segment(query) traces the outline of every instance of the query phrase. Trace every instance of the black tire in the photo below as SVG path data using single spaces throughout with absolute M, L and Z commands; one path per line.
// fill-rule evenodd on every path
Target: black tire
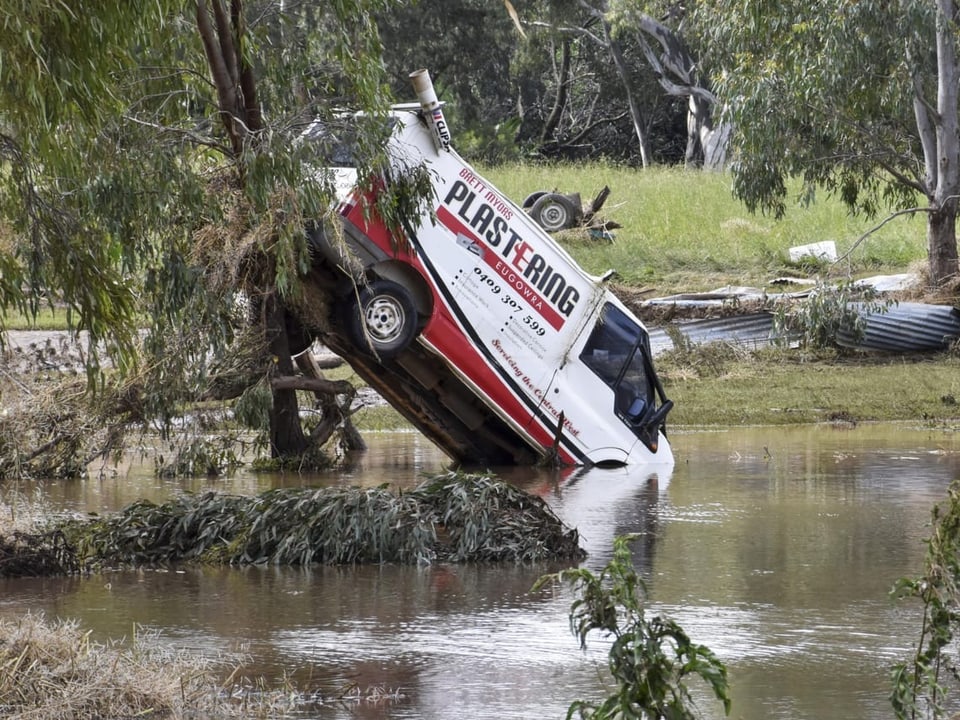
M 349 295 L 345 304 L 344 330 L 350 342 L 357 348 L 374 354 L 381 359 L 393 358 L 405 349 L 417 335 L 419 323 L 418 315 L 411 295 L 402 285 L 388 280 L 376 280 Z
M 548 232 L 554 232 L 572 227 L 579 221 L 580 210 L 570 198 L 556 193 L 548 193 L 539 198 L 534 204 L 530 212 L 531 217 Z
M 548 193 L 548 191 L 540 190 L 529 194 L 524 200 L 522 206 L 523 210 L 528 210 L 533 207 L 536 201 Z

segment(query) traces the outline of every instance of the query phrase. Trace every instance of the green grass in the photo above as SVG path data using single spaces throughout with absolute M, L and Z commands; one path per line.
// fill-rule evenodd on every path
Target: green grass
M 9 330 L 61 330 L 67 328 L 66 310 L 49 307 L 42 307 L 36 317 L 29 316 L 13 309 L 8 309 L 0 312 L 0 327 Z
M 595 275 L 614 268 L 626 284 L 651 287 L 659 294 L 710 290 L 727 284 L 764 286 L 768 281 L 782 274 L 798 274 L 789 262 L 789 247 L 833 239 L 841 256 L 881 219 L 852 218 L 840 201 L 822 196 L 807 207 L 795 200 L 799 186 L 794 184 L 784 219 L 751 213 L 732 196 L 730 174 L 665 168 L 643 170 L 596 163 L 576 165 L 515 164 L 484 168 L 482 173 L 508 197 L 519 203 L 535 190 L 556 190 L 566 193 L 579 192 L 584 202 L 590 201 L 606 184 L 612 191 L 600 215 L 621 225 L 611 243 L 559 236 L 565 246 L 583 267 Z M 849 259 L 833 267 L 831 274 L 865 275 L 898 272 L 925 258 L 925 229 L 923 217 L 905 217 L 896 219 L 858 245 Z
M 354 425 L 360 430 L 366 432 L 371 431 L 378 432 L 409 428 L 410 425 L 403 416 L 389 405 L 368 405 L 357 411 L 353 416 Z M 362 384 L 360 379 L 356 378 L 354 382 Z
M 677 364 L 668 354 L 657 364 L 667 395 L 676 403 L 668 422 L 674 426 L 721 425 L 778 425 L 825 422 L 853 422 L 892 421 L 955 426 L 960 413 L 960 358 L 951 353 L 912 357 L 890 356 L 879 357 L 826 354 L 811 358 L 800 351 L 773 349 L 719 363 L 709 372 L 700 374 L 686 362 Z M 709 347 L 694 351 L 694 355 L 710 353 Z

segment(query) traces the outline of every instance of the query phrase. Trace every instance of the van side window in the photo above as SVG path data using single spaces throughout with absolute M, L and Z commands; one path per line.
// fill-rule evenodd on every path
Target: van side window
M 653 399 L 652 383 L 648 377 L 643 355 L 646 351 L 645 334 L 641 327 L 614 305 L 607 303 L 580 356 L 581 361 L 614 390 L 616 412 L 629 421 L 640 421 Z

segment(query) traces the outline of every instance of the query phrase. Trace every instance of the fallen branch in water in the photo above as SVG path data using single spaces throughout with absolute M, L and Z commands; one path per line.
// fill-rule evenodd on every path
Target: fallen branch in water
M 542 499 L 492 477 L 449 472 L 430 479 L 409 492 L 393 493 L 385 488 L 274 489 L 253 497 L 209 493 L 183 496 L 161 505 L 141 500 L 111 518 L 66 523 L 62 529 L 77 549 L 83 563 L 101 565 L 153 565 L 188 561 L 236 565 L 257 564 L 307 565 L 399 562 L 412 563 L 494 561 L 533 561 L 583 558 L 577 531 L 567 528 Z

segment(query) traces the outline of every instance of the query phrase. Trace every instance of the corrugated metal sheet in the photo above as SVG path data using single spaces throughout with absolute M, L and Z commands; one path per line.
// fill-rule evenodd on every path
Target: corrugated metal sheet
M 837 336 L 837 342 L 846 347 L 897 352 L 908 352 L 938 350 L 947 348 L 960 337 L 960 314 L 955 307 L 915 303 L 897 303 L 883 310 L 877 310 L 866 304 L 855 304 L 865 321 L 863 336 L 859 341 L 851 330 L 841 330 Z
M 876 305 L 856 303 L 849 306 L 859 311 L 865 320 L 862 338 L 858 340 L 851 329 L 841 330 L 836 337 L 838 345 L 851 348 L 892 352 L 918 352 L 944 350 L 960 338 L 960 311 L 953 307 L 915 303 L 892 304 L 884 310 L 877 309 Z M 714 319 L 680 321 L 673 326 L 687 340 L 696 345 L 718 342 L 734 343 L 754 349 L 771 344 L 775 340 L 772 313 L 753 313 Z M 665 328 L 650 328 L 651 349 L 655 355 L 675 347 Z
M 694 320 L 679 322 L 673 325 L 685 339 L 696 345 L 714 342 L 725 342 L 743 345 L 754 349 L 771 344 L 772 339 L 773 317 L 772 313 L 755 313 L 711 319 Z M 651 328 L 650 333 L 651 351 L 655 355 L 675 347 L 665 328 Z

